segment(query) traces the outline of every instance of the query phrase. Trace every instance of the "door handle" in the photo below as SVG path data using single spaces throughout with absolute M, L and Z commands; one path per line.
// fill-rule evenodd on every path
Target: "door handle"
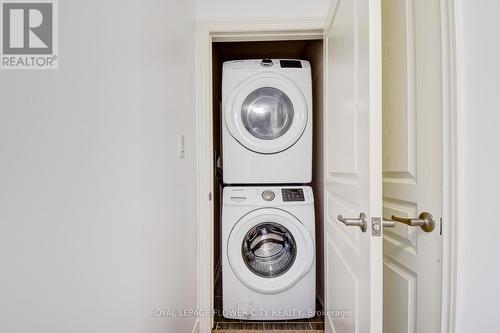
M 409 226 L 419 226 L 423 230 L 426 232 L 431 232 L 434 230 L 435 226 L 435 222 L 432 215 L 430 213 L 426 212 L 422 212 L 419 216 L 418 218 L 404 218 L 398 217 L 394 215 L 391 216 L 391 220 L 394 221 L 403 223 Z
M 360 213 L 359 217 L 357 218 L 345 218 L 341 215 L 338 215 L 337 218 L 338 220 L 347 226 L 357 226 L 361 228 L 362 232 L 365 232 L 367 228 L 367 222 L 365 213 Z
M 382 226 L 385 227 L 395 227 L 396 222 L 390 219 L 383 218 L 382 221 Z

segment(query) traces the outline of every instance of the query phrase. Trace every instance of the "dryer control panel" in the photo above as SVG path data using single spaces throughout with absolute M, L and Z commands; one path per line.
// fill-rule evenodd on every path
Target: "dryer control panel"
M 223 73 L 234 71 L 242 71 L 259 72 L 263 71 L 268 72 L 280 72 L 284 71 L 287 72 L 304 71 L 310 78 L 310 72 L 311 68 L 310 64 L 307 60 L 291 59 L 275 59 L 266 58 L 262 59 L 233 60 L 223 62 Z

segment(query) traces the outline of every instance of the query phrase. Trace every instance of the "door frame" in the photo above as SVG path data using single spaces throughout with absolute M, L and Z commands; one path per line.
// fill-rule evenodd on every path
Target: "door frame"
M 196 31 L 196 212 L 196 229 L 197 313 L 192 332 L 210 333 L 213 325 L 213 294 L 214 286 L 213 275 L 214 249 L 213 238 L 214 216 L 213 197 L 214 188 L 212 114 L 212 42 L 291 40 L 322 39 L 325 26 L 325 19 L 310 19 L 270 20 L 201 21 L 197 22 Z M 456 51 L 458 47 L 460 32 L 457 16 L 456 0 L 441 0 L 443 103 L 442 111 L 443 123 L 442 127 L 443 177 L 443 241 L 442 258 L 441 333 L 459 332 L 457 316 L 461 308 L 461 281 L 460 270 L 463 256 L 459 246 L 463 228 L 462 208 L 463 196 L 463 119 L 460 97 L 460 58 Z
M 454 0 L 440 0 L 441 14 L 442 88 L 442 183 L 443 190 L 442 199 L 442 282 L 447 281 L 446 285 L 442 284 L 441 307 L 441 333 L 461 333 L 460 318 L 463 301 L 462 297 L 463 273 L 463 251 L 460 245 L 463 241 L 464 219 L 463 207 L 464 203 L 464 137 L 463 84 L 462 80 L 461 29 L 460 1 Z
M 294 19 L 292 20 L 245 20 L 206 22 L 198 22 L 196 30 L 196 180 L 196 201 L 197 217 L 196 224 L 197 232 L 196 236 L 197 256 L 197 308 L 199 312 L 191 332 L 210 333 L 213 325 L 213 295 L 214 283 L 213 279 L 214 247 L 213 241 L 214 211 L 212 196 L 214 191 L 213 174 L 213 144 L 212 121 L 213 108 L 212 99 L 212 42 L 230 42 L 323 39 L 323 33 L 324 19 Z

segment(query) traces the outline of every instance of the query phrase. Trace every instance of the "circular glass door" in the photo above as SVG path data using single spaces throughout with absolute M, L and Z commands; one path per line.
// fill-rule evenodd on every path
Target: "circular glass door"
M 262 87 L 253 91 L 247 96 L 243 102 L 241 110 L 241 118 L 244 126 L 251 135 L 259 139 L 266 140 L 272 140 L 280 137 L 288 131 L 293 123 L 294 111 L 293 105 L 289 97 L 282 91 L 276 88 L 270 87 Z
M 281 152 L 293 146 L 301 137 L 311 116 L 308 103 L 304 94 L 297 84 L 284 76 L 276 73 L 266 73 L 253 76 L 239 84 L 228 97 L 223 107 L 226 127 L 233 138 L 246 148 L 257 153 L 266 154 L 272 154 Z
M 260 276 L 268 278 L 276 277 L 281 275 L 288 271 L 295 261 L 297 250 L 297 246 L 295 240 L 289 230 L 277 223 L 270 222 L 268 223 L 262 223 L 254 227 L 248 231 L 243 240 L 242 249 L 242 253 L 243 259 L 247 267 L 254 273 Z
M 275 208 L 259 208 L 241 217 L 231 230 L 227 240 L 226 254 L 230 268 L 239 281 L 251 289 L 260 293 L 271 294 L 278 293 L 288 289 L 294 285 L 313 267 L 314 255 L 314 239 L 310 232 L 296 217 L 285 211 Z

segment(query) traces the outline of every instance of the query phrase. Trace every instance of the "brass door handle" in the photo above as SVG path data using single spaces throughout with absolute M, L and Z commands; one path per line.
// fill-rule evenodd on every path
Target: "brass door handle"
M 419 216 L 418 218 L 404 218 L 398 217 L 394 215 L 391 216 L 391 220 L 403 223 L 409 226 L 419 226 L 420 228 L 426 232 L 431 232 L 434 230 L 435 226 L 435 222 L 432 215 L 430 213 L 426 212 L 422 212 Z
M 364 213 L 360 213 L 359 218 L 345 218 L 341 215 L 338 215 L 337 218 L 340 222 L 344 223 L 347 226 L 357 226 L 361 228 L 362 232 L 365 232 L 367 228 L 367 223 L 366 216 Z

